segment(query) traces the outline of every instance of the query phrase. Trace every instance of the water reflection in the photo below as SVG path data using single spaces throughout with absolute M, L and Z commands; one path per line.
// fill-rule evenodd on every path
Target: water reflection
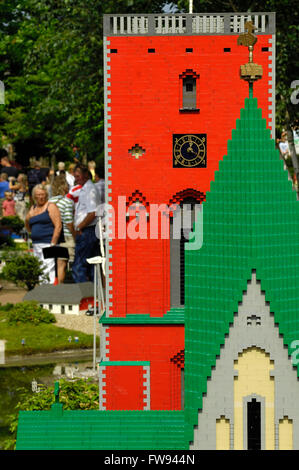
M 87 364 L 85 363 L 81 364 L 77 362 L 73 364 L 59 364 L 55 366 L 53 370 L 53 374 L 56 378 L 63 377 L 70 379 L 79 378 L 86 378 L 98 376 L 98 371 L 93 369 L 92 363 Z

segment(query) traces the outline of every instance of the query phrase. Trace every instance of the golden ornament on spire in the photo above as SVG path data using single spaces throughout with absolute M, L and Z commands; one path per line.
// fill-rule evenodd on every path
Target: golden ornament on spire
M 241 78 L 251 83 L 261 78 L 262 78 L 263 72 L 262 66 L 253 62 L 253 52 L 254 46 L 257 41 L 257 36 L 253 32 L 256 28 L 250 20 L 245 23 L 245 28 L 247 29 L 247 33 L 242 33 L 238 38 L 237 44 L 246 46 L 249 50 L 249 61 L 247 64 L 241 65 L 240 70 L 240 74 Z

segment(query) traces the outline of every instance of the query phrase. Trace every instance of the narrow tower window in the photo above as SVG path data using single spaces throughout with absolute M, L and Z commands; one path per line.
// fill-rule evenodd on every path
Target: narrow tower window
M 199 112 L 198 105 L 198 97 L 199 75 L 195 73 L 191 70 L 187 70 L 180 76 L 181 82 L 181 105 L 180 112 Z
M 189 240 L 190 233 L 193 229 L 195 219 L 199 209 L 199 205 L 205 200 L 205 193 L 188 188 L 175 194 L 169 202 L 170 207 L 174 207 L 173 215 L 170 219 L 170 304 L 172 308 L 183 307 L 185 302 L 185 245 Z
M 192 79 L 185 79 L 185 84 L 186 92 L 193 92 L 196 88 L 196 83 L 195 79 L 191 78 Z
M 196 80 L 194 77 L 188 76 L 183 79 L 183 108 L 192 109 L 196 109 Z

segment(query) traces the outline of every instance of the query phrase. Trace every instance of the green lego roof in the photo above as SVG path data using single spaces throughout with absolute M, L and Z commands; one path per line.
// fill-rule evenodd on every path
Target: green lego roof
M 207 390 L 207 378 L 211 376 L 211 370 L 216 362 L 216 356 L 220 354 L 220 347 L 225 341 L 225 337 L 234 321 L 234 312 L 238 312 L 238 302 L 242 301 L 243 294 L 252 275 L 252 270 L 256 270 L 256 278 L 261 281 L 261 288 L 265 293 L 265 298 L 270 304 L 270 309 L 287 346 L 299 336 L 299 205 L 278 152 L 266 126 L 266 120 L 262 118 L 262 112 L 257 105 L 257 99 L 250 97 L 245 100 L 245 109 L 241 109 L 241 117 L 237 120 L 236 129 L 232 131 L 232 138 L 228 143 L 227 154 L 220 163 L 203 206 L 203 245 L 200 250 L 186 250 L 185 333 L 185 389 L 186 419 L 190 426 L 189 438 L 193 436 L 192 428 L 198 421 L 197 411 L 202 407 L 202 396 Z M 195 223 L 195 232 L 200 228 Z
M 99 322 L 103 324 L 107 324 L 111 325 L 116 324 L 174 324 L 184 324 L 184 314 L 185 312 L 184 307 L 178 307 L 176 308 L 171 308 L 164 316 L 160 317 L 152 317 L 148 314 L 127 314 L 126 317 L 107 317 L 105 312 L 100 319 Z
M 151 449 L 164 450 L 188 449 L 184 443 L 184 411 L 99 411 L 95 410 L 83 411 L 63 411 L 59 404 L 53 406 L 50 411 L 34 411 L 20 412 L 19 416 L 17 440 L 17 450 L 142 450 Z

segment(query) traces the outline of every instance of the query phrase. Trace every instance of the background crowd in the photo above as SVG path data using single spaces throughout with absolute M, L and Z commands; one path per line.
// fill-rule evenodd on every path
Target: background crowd
M 17 215 L 23 222 L 32 242 L 33 253 L 42 263 L 44 274 L 50 283 L 65 283 L 67 273 L 71 273 L 72 282 L 84 282 L 93 280 L 93 267 L 86 260 L 99 254 L 100 242 L 96 235 L 96 227 L 99 217 L 101 204 L 105 203 L 105 185 L 103 168 L 97 167 L 94 161 L 89 161 L 86 165 L 80 164 L 79 153 L 74 153 L 74 161 L 67 164 L 61 161 L 53 168 L 44 167 L 39 160 L 35 159 L 28 168 L 23 168 L 20 164 L 10 160 L 6 149 L 0 149 L 0 218 Z M 286 133 L 284 130 L 280 137 L 275 141 L 286 168 L 290 167 L 291 155 Z M 45 258 L 44 249 L 52 246 L 64 248 L 64 253 L 50 258 Z M 295 170 L 291 175 L 294 187 L 298 191 L 298 184 Z
M 0 152 L 0 217 L 9 216 L 17 216 L 22 219 L 32 242 L 33 254 L 40 260 L 49 283 L 64 283 L 67 272 L 71 272 L 73 282 L 84 282 L 93 280 L 93 267 L 85 260 L 99 254 L 99 240 L 96 235 L 96 230 L 101 204 L 105 203 L 105 191 L 104 170 L 91 161 L 84 165 L 77 160 L 67 165 L 63 162 L 58 162 L 55 168 L 43 168 L 39 160 L 34 160 L 29 168 L 24 168 L 9 159 L 7 152 L 3 148 Z M 65 250 L 54 250 L 55 256 L 50 258 L 45 257 L 44 249 L 49 247 L 63 247 Z

